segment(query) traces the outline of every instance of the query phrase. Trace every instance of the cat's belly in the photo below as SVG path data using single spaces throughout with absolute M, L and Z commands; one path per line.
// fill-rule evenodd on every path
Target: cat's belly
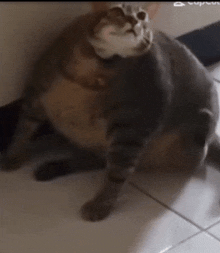
M 100 115 L 102 107 L 100 97 L 100 92 L 86 89 L 76 83 L 70 81 L 62 77 L 60 77 L 55 83 L 53 88 L 43 95 L 41 101 L 50 120 L 56 129 L 69 139 L 71 141 L 80 145 L 85 148 L 89 148 L 101 150 L 105 149 L 107 145 L 106 136 L 106 123 L 105 119 L 101 118 Z
M 100 92 L 83 88 L 83 87 L 64 78 L 60 78 L 51 90 L 44 94 L 41 100 L 47 114 L 54 127 L 71 141 L 78 144 L 82 147 L 96 151 L 105 151 L 108 146 L 108 143 L 106 139 L 106 121 L 100 117 L 102 108 L 103 106 L 100 99 Z M 169 132 L 160 134 L 150 141 L 140 160 L 139 168 L 146 170 L 159 170 L 172 172 L 182 170 L 190 170 L 197 165 L 199 160 L 204 156 L 204 150 L 197 150 L 186 136 L 174 129 Z

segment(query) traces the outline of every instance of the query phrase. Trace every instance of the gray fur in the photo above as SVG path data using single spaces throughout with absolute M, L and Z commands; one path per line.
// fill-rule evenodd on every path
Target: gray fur
M 16 169 L 21 166 L 27 154 L 26 145 L 42 123 L 50 119 L 48 111 L 40 99 L 54 88 L 54 84 L 61 76 L 68 77 L 76 87 L 81 81 L 69 66 L 74 56 L 73 52 L 76 45 L 80 45 L 84 55 L 90 59 L 95 59 L 101 67 L 108 71 L 113 71 L 114 74 L 104 78 L 104 88 L 99 84 L 91 86 L 90 83 L 82 82 L 84 89 L 102 98 L 98 104 L 99 113 L 93 117 L 92 128 L 100 119 L 107 127 L 105 131 L 106 141 L 104 152 L 107 163 L 106 168 L 106 180 L 104 185 L 93 199 L 84 205 L 81 210 L 83 218 L 92 221 L 102 220 L 108 216 L 113 209 L 120 191 L 124 184 L 137 168 L 147 166 L 158 166 L 159 162 L 166 167 L 172 166 L 176 168 L 183 166 L 191 170 L 199 166 L 205 161 L 208 147 L 212 147 L 211 152 L 219 145 L 215 138 L 215 129 L 219 115 L 217 93 L 211 77 L 204 67 L 186 47 L 176 40 L 160 32 L 154 31 L 154 40 L 149 50 L 138 56 L 123 58 L 117 57 L 106 61 L 99 58 L 92 47 L 86 39 L 88 34 L 105 15 L 106 13 L 90 14 L 80 18 L 61 35 L 45 53 L 36 64 L 34 72 L 31 76 L 24 93 L 24 104 L 18 128 L 14 140 L 5 157 L 3 168 L 7 170 Z M 39 180 L 51 179 L 53 175 L 53 169 L 49 163 L 37 173 Z M 174 144 L 180 147 L 180 159 L 175 163 L 170 162 L 170 157 L 174 156 L 171 151 L 166 154 L 166 150 L 171 150 Z M 61 175 L 60 164 L 55 163 L 54 168 L 54 175 Z M 87 150 L 87 146 L 76 140 L 76 144 Z M 70 168 L 65 166 L 63 174 L 67 174 Z M 48 169 L 51 176 L 45 175 Z M 208 151 L 208 157 L 213 157 L 217 154 L 210 156 Z M 154 156 L 158 157 L 155 162 Z

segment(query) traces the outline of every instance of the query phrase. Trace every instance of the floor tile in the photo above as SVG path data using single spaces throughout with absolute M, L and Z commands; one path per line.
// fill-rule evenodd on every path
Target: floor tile
M 219 238 L 220 241 L 220 223 L 217 224 L 209 229 L 208 231 L 212 234 L 218 238 Z
M 199 230 L 195 228 L 192 231 L 192 227 L 188 226 L 190 224 L 173 213 L 168 211 L 164 215 L 156 220 L 151 221 L 151 225 L 143 229 L 136 240 L 135 245 L 137 245 L 130 250 L 129 253 L 144 253 L 149 252 L 160 253 L 173 247 L 173 246 L 179 244 L 176 242 L 181 242 L 183 237 L 189 238 L 189 234 L 196 234 Z
M 206 233 L 202 233 L 198 235 L 194 237 L 193 237 L 185 242 L 180 244 L 176 247 L 170 250 L 164 252 L 169 253 L 216 253 L 220 252 L 220 242 L 215 239 L 207 234 Z
M 109 218 L 101 222 L 94 223 L 83 221 L 79 215 L 79 210 L 81 205 L 92 197 L 103 180 L 103 174 L 99 172 L 86 173 L 65 177 L 49 182 L 42 183 L 34 181 L 28 168 L 23 169 L 12 173 L 5 173 L 1 172 L 0 183 L 0 253 L 22 253 L 26 252 L 31 253 L 53 253 L 51 252 L 79 253 L 92 252 L 96 253 L 121 252 L 119 253 L 136 252 L 137 246 L 141 247 L 141 240 L 145 241 L 144 248 L 148 247 L 147 253 L 158 253 L 197 233 L 198 229 L 175 214 L 171 212 L 153 200 L 131 186 L 127 185 L 115 211 Z
M 133 179 L 134 184 L 160 201 L 202 228 L 206 228 L 220 220 L 220 206 L 219 202 L 220 198 L 220 172 L 210 166 L 198 170 L 192 175 L 181 173 L 171 173 L 173 174 L 165 173 L 137 173 Z

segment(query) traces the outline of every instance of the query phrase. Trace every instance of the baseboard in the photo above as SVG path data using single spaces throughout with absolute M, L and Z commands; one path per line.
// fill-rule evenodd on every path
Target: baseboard
M 208 66 L 220 61 L 220 21 L 210 25 L 197 30 L 195 30 L 179 37 L 177 39 L 185 44 L 189 47 L 205 66 Z M 0 152 L 6 149 L 11 140 L 13 134 L 15 130 L 15 127 L 17 123 L 19 111 L 21 107 L 21 101 L 19 100 L 0 108 L 0 118 L 1 122 L 0 127 Z M 46 126 L 41 130 L 41 134 L 51 133 L 52 130 Z

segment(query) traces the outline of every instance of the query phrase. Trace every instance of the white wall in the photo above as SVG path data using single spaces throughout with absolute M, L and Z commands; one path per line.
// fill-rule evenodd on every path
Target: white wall
M 90 11 L 91 4 L 87 2 L 0 2 L 0 107 L 19 98 L 21 94 L 25 78 L 33 63 L 39 54 L 52 39 L 76 16 Z M 197 6 L 173 7 L 173 3 L 163 3 L 155 19 L 154 26 L 172 35 L 177 36 L 192 30 L 219 20 L 220 14 L 220 6 Z
M 87 2 L 62 2 L 0 2 L 0 107 L 15 100 L 21 95 L 24 80 L 30 67 L 32 62 L 36 59 L 36 57 L 55 36 L 58 33 L 62 30 L 64 26 L 71 22 L 71 20 L 78 15 L 90 11 L 91 5 Z
M 158 13 L 154 21 L 154 27 L 164 31 L 169 34 L 174 36 L 178 36 L 188 32 L 202 27 L 220 20 L 220 5 L 205 5 L 201 6 L 195 5 L 189 5 L 187 1 L 183 3 L 187 4 L 183 7 L 174 7 L 172 2 L 168 3 L 162 3 Z

